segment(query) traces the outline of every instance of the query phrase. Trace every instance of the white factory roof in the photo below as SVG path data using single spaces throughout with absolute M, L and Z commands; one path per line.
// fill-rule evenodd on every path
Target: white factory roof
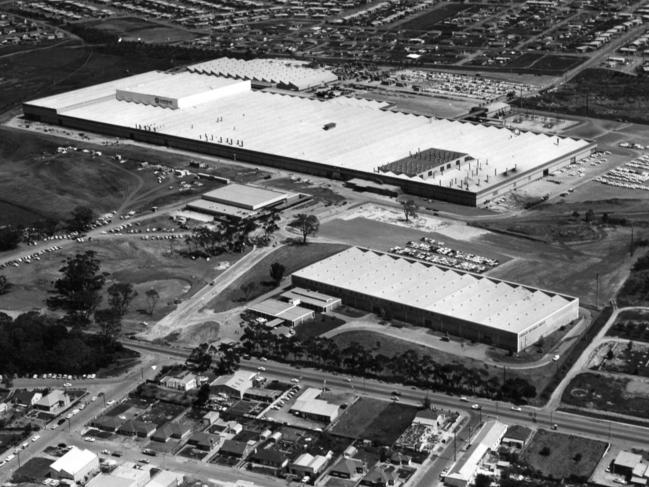
M 307 68 L 291 61 L 279 59 L 263 59 L 243 60 L 224 57 L 204 62 L 187 67 L 189 71 L 219 76 L 261 81 L 261 82 L 294 86 L 299 90 L 338 80 L 337 76 L 328 70 Z
M 180 98 L 237 84 L 240 82 L 232 79 L 209 76 L 197 76 L 188 72 L 182 72 L 173 74 L 161 72 L 157 77 L 152 80 L 146 79 L 124 87 L 122 89 L 171 98 Z
M 203 199 L 229 204 L 250 210 L 254 210 L 274 204 L 284 200 L 289 196 L 285 193 L 248 185 L 232 183 L 215 189 L 208 192 L 203 195 Z
M 91 451 L 86 449 L 81 449 L 77 447 L 73 446 L 69 451 L 53 463 L 51 464 L 50 468 L 57 472 L 64 472 L 73 476 L 87 467 L 92 462 L 97 460 L 97 455 Z
M 458 460 L 451 470 L 447 478 L 458 479 L 468 484 L 475 473 L 481 460 L 489 450 L 495 450 L 498 446 L 507 429 L 507 425 L 496 421 L 488 421 L 482 428 L 473 440 L 472 445 L 465 455 Z
M 58 108 L 68 116 L 129 128 L 154 125 L 157 133 L 250 150 L 360 171 L 372 174 L 381 166 L 413 155 L 430 148 L 467 154 L 479 162 L 464 163 L 460 168 L 453 167 L 426 180 L 413 177 L 417 182 L 477 192 L 508 179 L 513 169 L 519 174 L 589 146 L 590 142 L 580 139 L 567 138 L 423 116 L 385 111 L 364 102 L 346 102 L 335 98 L 328 101 L 256 91 L 243 91 L 175 110 L 168 110 L 157 106 L 119 101 L 109 92 L 156 78 L 170 80 L 175 76 L 217 79 L 211 76 L 194 73 L 169 74 L 153 72 L 65 94 L 34 101 L 30 105 Z M 410 175 L 385 173 L 399 179 L 410 180 Z M 334 123 L 334 127 L 324 130 L 324 125 Z
M 519 333 L 569 304 L 576 299 L 526 286 L 410 260 L 374 251 L 353 247 L 299 270 L 292 275 L 350 291 L 376 297 L 409 306 L 511 332 Z

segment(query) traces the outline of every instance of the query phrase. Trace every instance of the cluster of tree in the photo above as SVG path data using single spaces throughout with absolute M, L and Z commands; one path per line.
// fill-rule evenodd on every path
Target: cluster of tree
M 97 216 L 91 208 L 84 206 L 77 206 L 72 211 L 66 223 L 66 227 L 68 231 L 82 233 L 88 231 L 93 223 L 97 218 Z
M 245 328 L 241 343 L 244 351 L 252 354 L 267 356 L 279 361 L 292 362 L 318 367 L 327 370 L 343 370 L 348 373 L 366 377 L 374 377 L 455 394 L 470 394 L 499 399 L 521 402 L 536 396 L 535 386 L 520 378 L 509 378 L 503 381 L 494 376 L 489 377 L 488 370 L 468 368 L 459 363 L 449 364 L 441 364 L 412 350 L 390 357 L 370 350 L 356 341 L 341 349 L 334 341 L 320 337 L 312 337 L 303 341 L 296 337 L 275 336 L 264 327 L 250 325 Z
M 637 259 L 633 266 L 629 276 L 618 293 L 617 297 L 618 305 L 623 306 L 646 305 L 649 301 L 649 252 Z
M 112 342 L 108 344 L 99 336 L 84 333 L 76 327 L 70 329 L 53 318 L 34 312 L 30 312 L 19 316 L 12 320 L 8 315 L 0 312 L 0 369 L 5 374 L 21 374 L 54 373 L 77 374 L 92 373 L 114 362 L 116 355 L 124 351 L 119 343 Z
M 278 223 L 280 216 L 275 212 L 266 212 L 256 219 L 225 218 L 214 227 L 210 228 L 204 226 L 198 227 L 185 239 L 192 253 L 201 253 L 212 256 L 227 252 L 242 252 L 250 245 L 268 245 L 273 234 L 279 229 Z
M 22 230 L 16 227 L 12 226 L 5 226 L 0 228 L 0 251 L 12 250 L 16 248 L 20 242 L 22 238 Z
M 303 244 L 307 244 L 307 237 L 309 236 L 316 235 L 319 229 L 320 224 L 319 220 L 315 215 L 309 214 L 298 214 L 295 218 L 289 225 L 299 230 L 302 235 L 303 240 Z
M 47 304 L 50 309 L 65 311 L 62 323 L 79 328 L 88 325 L 93 317 L 99 328 L 100 336 L 108 343 L 114 342 L 121 332 L 122 320 L 128 310 L 130 304 L 137 295 L 132 284 L 128 283 L 115 282 L 107 288 L 108 300 L 108 307 L 98 309 L 103 297 L 102 293 L 106 282 L 106 274 L 101 272 L 100 263 L 94 251 L 87 251 L 68 258 L 61 269 L 61 277 L 55 281 L 51 296 L 47 300 Z M 157 290 L 147 291 L 147 299 L 157 298 Z M 155 299 L 151 309 L 151 314 L 157 300 Z M 148 296 L 153 291 L 154 296 Z
M 402 210 L 403 210 L 406 222 L 408 222 L 410 218 L 414 218 L 413 219 L 417 217 L 418 207 L 412 198 L 407 200 L 401 200 L 400 202 L 402 206 Z
M 0 275 L 0 295 L 2 295 L 8 293 L 11 287 L 11 283 L 8 280 L 5 275 Z

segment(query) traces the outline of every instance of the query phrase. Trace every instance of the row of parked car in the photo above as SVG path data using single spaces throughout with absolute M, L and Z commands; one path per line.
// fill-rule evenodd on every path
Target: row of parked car
M 0 270 L 10 266 L 17 267 L 23 264 L 29 264 L 33 261 L 39 261 L 41 257 L 45 254 L 56 251 L 60 250 L 62 248 L 56 245 L 51 247 L 37 251 L 27 256 L 22 257 L 0 264 Z

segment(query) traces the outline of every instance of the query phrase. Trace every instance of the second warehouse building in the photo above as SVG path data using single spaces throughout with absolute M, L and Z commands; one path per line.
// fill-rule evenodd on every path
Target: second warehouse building
M 395 318 L 451 334 L 518 352 L 536 343 L 540 338 L 577 319 L 579 315 L 579 302 L 578 298 L 488 277 L 424 263 L 376 251 L 353 247 L 299 270 L 291 276 L 294 285 L 340 297 L 345 304 L 380 314 L 389 314 Z

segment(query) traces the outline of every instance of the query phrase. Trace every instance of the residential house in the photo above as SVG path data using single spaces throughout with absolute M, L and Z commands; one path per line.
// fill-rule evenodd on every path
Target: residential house
M 118 428 L 117 433 L 122 434 L 128 436 L 136 436 L 142 438 L 147 438 L 151 436 L 156 430 L 156 425 L 151 422 L 146 422 L 138 420 L 127 420 Z
M 17 390 L 14 394 L 12 398 L 13 402 L 18 405 L 25 406 L 33 406 L 42 399 L 43 395 L 40 391 L 21 390 Z
M 103 431 L 113 433 L 117 431 L 123 423 L 123 421 L 115 417 L 109 416 L 102 416 L 91 422 L 91 425 Z
M 221 439 L 219 435 L 216 435 L 203 432 L 196 432 L 191 435 L 187 442 L 189 444 L 199 449 L 207 451 L 211 450 L 213 447 L 219 443 Z
M 220 416 L 219 412 L 215 411 L 209 411 L 203 416 L 201 421 L 203 425 L 208 426 L 215 424 L 218 420 Z
M 252 449 L 252 445 L 250 442 L 246 442 L 233 440 L 225 440 L 219 450 L 219 454 L 230 457 L 239 458 L 243 459 L 248 456 Z
M 58 389 L 54 389 L 44 396 L 34 404 L 34 408 L 51 413 L 56 413 L 70 405 L 70 397 L 63 391 Z
M 384 466 L 377 464 L 370 471 L 361 481 L 359 484 L 370 487 L 387 487 L 395 485 L 398 478 L 397 468 L 393 466 Z
M 285 453 L 273 446 L 266 448 L 261 448 L 255 449 L 249 457 L 249 460 L 255 463 L 259 464 L 278 470 L 283 470 L 288 466 L 289 460 Z
M 355 458 L 341 457 L 332 467 L 329 471 L 329 475 L 345 479 L 350 479 L 358 475 L 363 475 L 366 471 L 366 466 L 363 460 Z
M 178 374 L 166 376 L 161 379 L 160 383 L 164 386 L 173 389 L 184 391 L 188 391 L 197 388 L 197 377 L 192 373 L 188 371 L 184 371 Z
M 192 430 L 190 425 L 176 422 L 168 422 L 157 428 L 151 437 L 152 441 L 162 442 L 166 442 L 172 439 L 175 440 L 183 440 L 191 435 Z

